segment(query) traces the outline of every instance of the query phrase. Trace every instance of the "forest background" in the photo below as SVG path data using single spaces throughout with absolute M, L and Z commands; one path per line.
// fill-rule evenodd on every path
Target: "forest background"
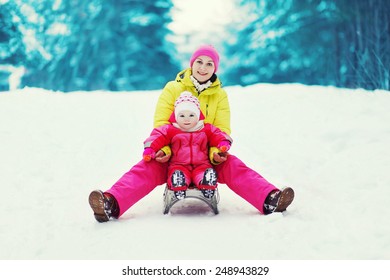
M 218 73 L 225 85 L 249 85 L 259 83 L 297 83 L 350 88 L 379 89 L 390 90 L 390 6 L 386 0 L 362 0 L 356 1 L 336 0 L 233 0 L 222 2 L 215 11 L 215 18 L 228 18 L 221 27 L 211 21 L 204 21 L 201 31 L 186 30 L 180 33 L 173 30 L 174 18 L 184 1 L 160 0 L 153 1 L 135 0 L 0 0 L 0 90 L 8 90 L 8 75 L 21 72 L 17 87 L 36 87 L 66 92 L 82 90 L 99 90 L 120 91 L 161 89 L 166 82 L 173 79 L 178 71 L 188 66 L 188 56 L 201 43 L 212 43 L 221 53 L 221 66 Z M 195 11 L 190 20 L 195 21 L 199 12 Z M 208 9 L 208 5 L 201 7 L 204 11 Z

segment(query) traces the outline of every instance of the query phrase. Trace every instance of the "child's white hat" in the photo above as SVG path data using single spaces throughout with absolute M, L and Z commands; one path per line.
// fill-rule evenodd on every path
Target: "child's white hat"
M 199 121 L 200 115 L 200 104 L 198 99 L 189 92 L 185 91 L 181 93 L 181 95 L 176 99 L 175 104 L 175 111 L 174 109 L 175 118 L 177 119 L 179 113 L 187 110 L 192 112 L 195 113 Z

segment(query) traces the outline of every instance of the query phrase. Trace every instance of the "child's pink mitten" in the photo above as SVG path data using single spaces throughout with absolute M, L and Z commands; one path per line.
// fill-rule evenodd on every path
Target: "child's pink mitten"
M 145 148 L 143 154 L 143 160 L 147 162 L 150 161 L 150 160 L 155 158 L 155 154 L 156 154 L 152 148 Z
M 222 141 L 218 144 L 217 148 L 222 152 L 227 152 L 230 148 L 231 147 L 231 143 L 229 141 L 223 140 L 225 141 Z

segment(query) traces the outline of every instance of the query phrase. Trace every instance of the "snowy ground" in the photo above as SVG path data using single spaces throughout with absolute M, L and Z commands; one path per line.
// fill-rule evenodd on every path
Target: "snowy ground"
M 215 216 L 200 204 L 192 205 L 192 212 L 182 205 L 177 205 L 172 214 L 163 216 L 162 211 L 162 186 L 157 188 L 116 221 L 100 224 L 95 221 L 87 201 L 90 191 L 97 188 L 107 190 L 124 172 L 141 159 L 142 142 L 152 129 L 152 118 L 159 91 L 118 93 L 100 92 L 82 92 L 66 94 L 30 88 L 17 91 L 0 93 L 0 185 L 2 197 L 0 227 L 0 260 L 277 260 L 390 260 L 390 149 L 390 92 L 350 90 L 294 84 L 278 85 L 260 84 L 246 87 L 227 87 L 232 113 L 232 136 L 235 141 L 231 151 L 277 186 L 292 186 L 296 192 L 296 200 L 286 213 L 262 216 L 253 207 L 230 191 L 226 185 L 220 185 L 220 214 Z

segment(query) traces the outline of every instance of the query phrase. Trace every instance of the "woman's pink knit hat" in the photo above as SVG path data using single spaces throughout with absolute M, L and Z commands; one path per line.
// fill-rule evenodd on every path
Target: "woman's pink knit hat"
M 191 68 L 194 62 L 198 57 L 203 55 L 206 56 L 210 57 L 213 61 L 215 66 L 215 70 L 214 73 L 217 72 L 219 64 L 219 55 L 215 48 L 213 46 L 209 45 L 202 45 L 195 51 L 191 57 L 190 62 L 190 66 Z

